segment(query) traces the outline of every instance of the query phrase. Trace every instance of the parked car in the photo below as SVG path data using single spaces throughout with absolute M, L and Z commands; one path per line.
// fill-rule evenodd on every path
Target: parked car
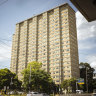
M 10 91 L 10 92 L 7 93 L 11 95 L 14 94 L 16 93 L 14 91 Z
M 48 94 L 44 93 L 32 92 L 30 92 L 26 95 L 29 96 L 50 96 Z
M 40 96 L 40 93 L 36 92 L 30 92 L 26 95 L 29 96 Z
M 30 93 L 28 93 L 27 96 L 32 96 L 32 94 Z
M 96 89 L 94 89 L 93 92 L 92 96 L 96 96 Z
M 19 95 L 21 95 L 25 93 L 21 91 L 17 91 Z
M 76 90 L 76 93 L 80 93 L 79 94 L 83 93 L 83 90 Z

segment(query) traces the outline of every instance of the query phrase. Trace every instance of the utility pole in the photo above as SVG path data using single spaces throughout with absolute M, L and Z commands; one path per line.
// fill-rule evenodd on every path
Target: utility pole
M 13 77 L 11 77 L 10 87 L 9 92 L 9 96 L 10 96 L 10 92 L 12 88 L 13 80 L 12 82 Z
M 10 88 L 11 90 L 12 88 L 13 80 L 12 82 L 13 77 L 11 77 Z
M 86 84 L 87 94 L 88 92 L 88 83 L 87 72 L 87 66 L 86 69 Z
M 60 59 L 59 62 L 60 60 L 59 65 L 59 96 L 60 96 L 60 87 L 61 77 L 60 79 L 61 75 L 60 72 L 61 74 L 61 57 Z
M 76 79 L 76 90 L 78 90 L 78 83 Z
M 29 82 L 29 91 L 30 93 L 30 89 L 31 77 L 31 64 L 30 66 L 30 71 Z

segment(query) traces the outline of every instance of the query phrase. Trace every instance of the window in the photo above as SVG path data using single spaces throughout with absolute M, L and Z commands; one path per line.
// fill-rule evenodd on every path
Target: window
M 69 47 L 69 45 L 66 45 L 66 47 Z
M 66 51 L 69 51 L 71 49 L 66 49 Z
M 56 67 L 56 69 L 59 69 L 59 67 Z
M 69 41 L 66 41 L 66 43 L 69 43 Z
M 68 13 L 66 10 L 64 13 Z
M 68 24 L 68 22 L 65 22 L 65 24 Z
M 57 46 L 59 43 L 56 43 Z
M 56 24 L 58 21 L 55 21 Z
M 55 76 L 52 77 L 55 78 Z
M 58 28 L 55 28 L 56 31 Z
M 43 61 L 43 63 L 46 63 L 46 61 Z
M 42 66 L 47 66 L 45 64 Z
M 72 77 L 70 75 L 66 75 L 63 77 Z
M 59 76 L 56 76 L 57 79 Z

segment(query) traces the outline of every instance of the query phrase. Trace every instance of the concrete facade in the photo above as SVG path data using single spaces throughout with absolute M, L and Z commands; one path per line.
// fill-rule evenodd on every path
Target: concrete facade
M 16 30 L 14 35 L 13 36 L 12 50 L 11 59 L 11 68 L 10 66 L 11 71 L 16 73 L 18 75 L 19 79 L 22 79 L 22 73 L 21 75 L 22 70 L 26 68 L 28 63 L 34 61 L 42 62 L 42 69 L 43 69 L 49 73 L 51 74 L 51 76 L 56 84 L 57 84 L 61 83 L 64 79 L 69 79 L 73 77 L 78 78 L 79 78 L 79 69 L 78 50 L 77 37 L 76 26 L 76 22 L 75 13 L 73 9 L 67 4 L 64 4 L 55 8 L 45 12 L 26 20 L 16 24 Z

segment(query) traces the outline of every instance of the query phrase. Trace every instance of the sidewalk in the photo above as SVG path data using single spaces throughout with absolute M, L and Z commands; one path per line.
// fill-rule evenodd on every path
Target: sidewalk
M 92 96 L 92 94 L 68 94 L 64 95 L 66 94 L 61 94 L 60 96 Z M 58 94 L 54 96 L 58 96 L 60 95 Z

